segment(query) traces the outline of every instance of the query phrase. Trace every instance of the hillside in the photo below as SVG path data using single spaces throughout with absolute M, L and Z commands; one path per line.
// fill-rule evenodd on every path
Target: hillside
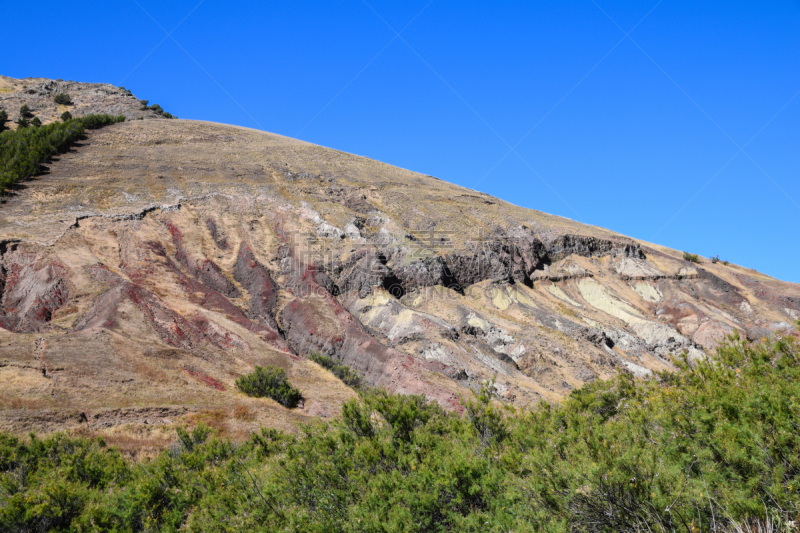
M 732 264 L 683 261 L 683 253 L 508 203 L 431 177 L 338 151 L 260 131 L 199 121 L 165 120 L 126 92 L 108 84 L 64 84 L 79 112 L 125 114 L 130 120 L 93 131 L 69 152 L 50 163 L 46 173 L 21 185 L 0 206 L 0 429 L 19 433 L 79 427 L 158 446 L 160 427 L 181 420 L 204 420 L 232 435 L 243 436 L 260 424 L 290 430 L 299 422 L 334 416 L 355 393 L 306 356 L 315 351 L 329 355 L 363 375 L 366 382 L 393 392 L 424 394 L 450 410 L 462 410 L 460 397 L 495 375 L 497 397 L 517 407 L 558 400 L 577 387 L 627 371 L 637 376 L 674 368 L 671 355 L 684 352 L 698 359 L 734 330 L 752 340 L 795 332 L 791 324 L 800 317 L 800 287 Z M 248 398 L 235 390 L 234 380 L 257 364 L 282 366 L 306 398 L 301 408 L 289 410 L 270 400 Z M 27 104 L 42 121 L 55 120 L 61 110 L 44 87 L 65 82 L 1 79 L 0 104 L 13 120 L 20 105 Z

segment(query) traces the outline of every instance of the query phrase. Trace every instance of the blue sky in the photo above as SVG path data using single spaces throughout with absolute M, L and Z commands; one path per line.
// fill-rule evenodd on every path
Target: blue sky
M 776 0 L 772 2 L 572 0 L 537 2 L 407 1 L 281 2 L 120 0 L 114 3 L 84 0 L 37 3 L 35 17 L 26 3 L 0 0 L 6 20 L 0 73 L 14 77 L 40 76 L 123 85 L 178 116 L 254 127 L 377 159 L 488 193 L 517 204 L 615 230 L 624 234 L 706 256 L 714 255 L 785 280 L 800 282 L 800 0 Z

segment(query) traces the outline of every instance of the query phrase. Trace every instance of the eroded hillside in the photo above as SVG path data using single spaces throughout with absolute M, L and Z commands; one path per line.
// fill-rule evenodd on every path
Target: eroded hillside
M 459 396 L 495 375 L 498 397 L 517 406 L 558 399 L 583 384 L 627 370 L 637 375 L 672 368 L 671 355 L 684 352 L 698 358 L 734 329 L 753 339 L 793 330 L 790 324 L 800 317 L 800 288 L 733 265 L 686 262 L 680 253 L 558 217 L 515 206 L 486 195 L 368 159 L 255 130 L 186 120 L 135 120 L 99 129 L 0 205 L 0 382 L 0 429 L 23 432 L 77 426 L 102 429 L 150 427 L 188 417 L 207 417 L 234 434 L 261 424 L 287 429 L 312 418 L 333 416 L 353 392 L 305 356 L 314 351 L 330 355 L 361 373 L 367 382 L 397 392 L 422 393 L 451 409 L 460 409 Z M 269 400 L 250 399 L 235 391 L 234 380 L 257 364 L 281 365 L 307 398 L 300 409 L 288 410 Z

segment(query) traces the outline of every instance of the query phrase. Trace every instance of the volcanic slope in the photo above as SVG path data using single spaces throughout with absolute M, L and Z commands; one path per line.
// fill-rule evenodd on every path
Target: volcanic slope
M 680 252 L 631 239 L 606 230 L 512 205 L 493 197 L 369 159 L 256 130 L 188 120 L 133 120 L 90 132 L 87 139 L 49 165 L 49 172 L 23 184 L 0 207 L 0 429 L 18 432 L 54 430 L 74 426 L 106 431 L 171 423 L 188 418 L 211 420 L 231 433 L 245 433 L 259 424 L 288 429 L 316 417 L 336 416 L 342 403 L 356 394 L 306 356 L 315 351 L 328 355 L 358 371 L 368 384 L 403 393 L 421 393 L 450 409 L 461 410 L 460 398 L 485 379 L 495 377 L 498 398 L 518 406 L 556 400 L 588 382 L 624 371 L 640 376 L 672 368 L 672 354 L 700 357 L 734 329 L 751 339 L 795 331 L 791 324 L 800 317 L 800 286 L 779 281 L 735 265 L 684 262 Z M 249 399 L 235 389 L 234 380 L 257 364 L 282 366 L 306 398 L 301 408 L 289 410 L 268 399 Z

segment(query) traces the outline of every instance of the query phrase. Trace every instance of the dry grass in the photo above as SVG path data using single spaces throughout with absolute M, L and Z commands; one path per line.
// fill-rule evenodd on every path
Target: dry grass
M 134 363 L 134 371 L 145 380 L 154 383 L 168 383 L 172 381 L 172 379 L 156 366 L 150 363 L 139 360 Z
M 571 317 L 576 319 L 580 319 L 580 315 L 573 309 L 569 307 L 562 303 L 558 303 L 557 308 L 561 315 Z
M 177 439 L 174 425 L 149 426 L 134 424 L 127 424 L 106 429 L 97 430 L 82 426 L 69 431 L 71 435 L 90 438 L 101 437 L 108 446 L 117 448 L 124 456 L 132 461 L 139 461 L 146 458 L 153 458 L 172 445 Z
M 36 410 L 54 406 L 54 402 L 49 400 L 49 402 L 42 399 L 32 399 L 16 396 L 3 395 L 0 399 L 0 409 L 19 409 Z
M 767 516 L 764 520 L 755 518 L 741 522 L 732 521 L 722 531 L 725 533 L 787 533 L 798 530 L 797 524 L 793 521 L 786 522 L 784 519 Z
M 247 422 L 255 420 L 255 415 L 247 405 L 242 404 L 238 404 L 234 406 L 233 415 L 237 420 L 249 421 Z
M 202 422 L 213 429 L 217 430 L 222 437 L 229 434 L 229 428 L 228 420 L 230 417 L 230 412 L 222 409 L 206 409 L 187 416 L 186 421 L 191 425 L 195 425 Z

